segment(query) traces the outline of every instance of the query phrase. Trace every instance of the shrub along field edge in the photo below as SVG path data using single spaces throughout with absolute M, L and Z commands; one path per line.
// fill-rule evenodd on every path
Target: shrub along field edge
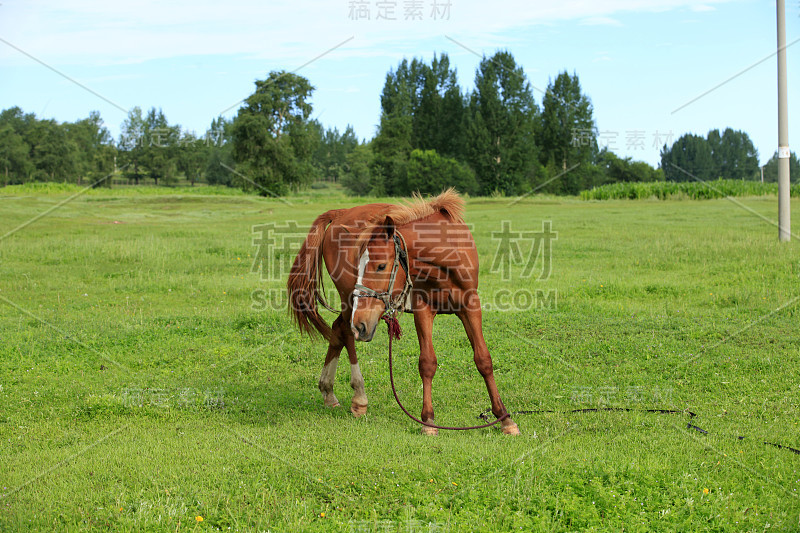
M 778 183 L 764 183 L 752 181 L 730 180 L 720 179 L 712 182 L 628 182 L 609 184 L 594 188 L 580 193 L 580 197 L 585 200 L 638 199 L 648 199 L 653 198 L 661 200 L 672 199 L 690 199 L 697 200 L 730 197 L 738 197 L 778 195 Z M 800 197 L 800 183 L 791 185 L 791 197 Z

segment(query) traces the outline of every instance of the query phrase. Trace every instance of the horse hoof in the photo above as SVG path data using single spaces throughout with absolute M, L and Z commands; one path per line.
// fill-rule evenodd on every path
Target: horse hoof
M 505 425 L 502 428 L 503 433 L 509 435 L 520 435 L 520 432 L 517 424 L 513 422 L 509 423 L 511 424 Z
M 434 436 L 438 435 L 438 428 L 435 428 L 423 425 L 421 431 L 422 435 L 430 436 Z
M 354 403 L 352 403 L 350 409 L 353 416 L 357 418 L 363 416 L 367 411 L 367 404 L 362 405 Z
M 340 404 L 338 400 L 335 396 L 331 395 L 330 396 L 324 399 L 324 403 L 325 407 L 331 408 L 335 408 L 340 406 Z

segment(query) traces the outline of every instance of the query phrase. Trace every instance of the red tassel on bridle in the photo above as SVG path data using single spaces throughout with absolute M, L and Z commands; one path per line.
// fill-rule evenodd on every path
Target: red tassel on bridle
M 392 316 L 385 315 L 381 318 L 387 323 L 388 332 L 390 339 L 400 339 L 402 334 L 401 327 L 396 317 Z

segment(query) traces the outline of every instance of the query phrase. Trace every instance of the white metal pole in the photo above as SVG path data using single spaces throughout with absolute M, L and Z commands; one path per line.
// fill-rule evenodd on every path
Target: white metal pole
M 779 214 L 779 240 L 784 241 L 789 241 L 791 237 L 790 206 L 790 151 L 788 137 L 788 120 L 787 71 L 785 27 L 785 0 L 776 0 L 777 5 L 778 85 L 778 176 Z

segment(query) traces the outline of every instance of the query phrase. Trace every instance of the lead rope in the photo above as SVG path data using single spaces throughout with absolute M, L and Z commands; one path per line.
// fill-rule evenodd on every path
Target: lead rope
M 396 390 L 393 378 L 392 349 L 392 342 L 394 338 L 400 339 L 402 332 L 399 322 L 395 316 L 384 315 L 382 318 L 386 323 L 389 337 L 389 372 L 392 391 L 395 399 L 400 408 L 408 417 L 422 425 L 433 428 L 447 430 L 465 430 L 480 429 L 490 427 L 505 419 L 510 417 L 510 413 L 506 413 L 494 421 L 486 424 L 466 427 L 449 427 L 436 425 L 422 421 L 414 416 L 404 407 L 399 398 Z

